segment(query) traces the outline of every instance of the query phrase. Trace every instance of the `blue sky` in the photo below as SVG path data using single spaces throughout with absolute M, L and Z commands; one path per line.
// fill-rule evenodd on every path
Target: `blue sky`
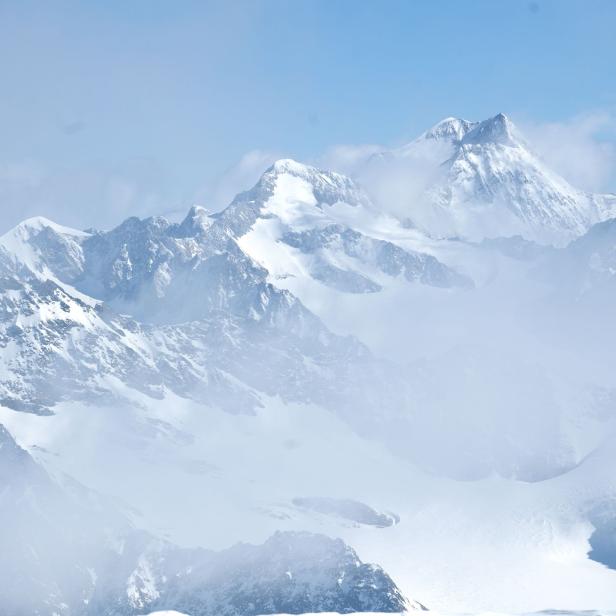
M 325 1 L 175 2 L 169 1 L 39 2 L 0 0 L 0 65 L 2 80 L 0 103 L 0 205 L 4 212 L 2 229 L 17 216 L 16 211 L 52 215 L 69 224 L 108 224 L 119 216 L 186 208 L 194 201 L 209 200 L 217 183 L 247 152 L 262 151 L 264 160 L 274 153 L 312 161 L 334 145 L 374 143 L 395 145 L 415 136 L 443 117 L 453 115 L 479 120 L 503 110 L 521 124 L 571 126 L 581 118 L 602 118 L 586 131 L 609 154 L 615 142 L 614 115 L 616 108 L 616 2 L 609 0 L 565 1 Z M 613 180 L 603 177 L 600 181 L 613 190 Z

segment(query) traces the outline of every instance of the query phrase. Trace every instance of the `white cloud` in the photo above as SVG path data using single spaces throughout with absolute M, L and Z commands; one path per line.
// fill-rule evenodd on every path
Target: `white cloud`
M 412 206 L 415 220 L 423 210 L 423 216 L 433 216 L 434 209 L 430 203 L 424 203 L 425 192 L 438 178 L 441 171 L 440 164 L 450 156 L 451 152 L 445 145 L 427 141 L 417 141 L 402 148 L 403 155 L 382 160 L 373 154 L 389 149 L 376 145 L 338 145 L 330 148 L 317 161 L 319 166 L 335 170 L 354 178 L 367 189 L 373 200 L 385 210 L 401 218 L 408 217 Z M 601 111 L 576 116 L 563 122 L 541 123 L 519 122 L 520 131 L 533 150 L 546 162 L 547 166 L 570 182 L 574 187 L 592 192 L 616 192 L 616 115 L 607 111 Z
M 452 154 L 449 146 L 432 141 L 416 141 L 402 148 L 404 152 L 399 156 L 391 157 L 386 154 L 393 151 L 384 146 L 372 145 L 340 145 L 332 147 L 318 160 L 319 166 L 337 171 L 351 177 L 364 187 L 375 203 L 385 211 L 403 219 L 408 218 L 412 204 L 416 212 L 425 191 L 437 178 L 440 173 L 440 164 Z M 385 157 L 373 156 L 379 153 L 385 153 Z
M 16 163 L 0 163 L 0 234 L 29 217 L 42 215 L 62 224 L 78 228 L 108 228 L 114 226 L 130 216 L 145 217 L 163 212 L 172 204 L 166 190 L 164 175 L 157 165 L 146 161 L 136 161 L 114 169 L 101 169 L 65 167 L 57 165 L 45 165 L 36 161 L 24 161 Z
M 374 154 L 384 150 L 383 146 L 371 144 L 357 145 L 350 145 L 337 145 L 330 148 L 321 156 L 317 158 L 316 165 L 321 168 L 335 171 L 350 176 L 354 176 L 358 174 L 365 165 L 367 160 Z
M 162 167 L 151 161 L 143 160 L 128 162 L 112 169 L 76 168 L 35 161 L 0 162 L 0 233 L 5 231 L 29 216 L 43 215 L 69 226 L 108 228 L 117 224 L 129 216 L 167 215 L 173 219 L 182 218 L 192 203 L 200 203 L 213 210 L 220 210 L 230 203 L 236 194 L 252 187 L 267 168 L 286 153 L 255 149 L 248 152 L 216 179 L 201 189 L 194 190 L 189 186 L 175 186 Z M 607 111 L 582 114 L 563 122 L 545 123 L 519 122 L 520 129 L 536 152 L 556 171 L 576 187 L 595 192 L 608 191 L 616 192 L 616 115 Z M 321 168 L 334 170 L 358 179 L 384 208 L 397 215 L 405 215 L 411 202 L 417 205 L 423 191 L 432 180 L 440 158 L 446 158 L 446 154 L 413 148 L 399 164 L 375 165 L 373 154 L 386 150 L 386 146 L 374 144 L 340 144 L 331 147 L 310 162 Z
M 616 191 L 616 115 L 605 110 L 576 116 L 563 122 L 543 123 L 521 123 L 520 128 L 533 148 L 553 170 L 560 174 L 575 187 L 593 192 Z
M 257 149 L 249 151 L 223 173 L 213 184 L 211 188 L 206 188 L 198 191 L 196 200 L 212 210 L 219 210 L 227 206 L 237 194 L 253 187 L 266 169 L 282 156 L 276 153 Z

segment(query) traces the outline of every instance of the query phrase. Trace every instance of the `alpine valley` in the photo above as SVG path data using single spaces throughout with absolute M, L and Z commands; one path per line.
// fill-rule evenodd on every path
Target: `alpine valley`
M 347 175 L 281 159 L 224 209 L 215 213 L 195 205 L 181 221 L 129 218 L 110 230 L 75 230 L 40 217 L 26 220 L 0 238 L 0 611 L 8 616 L 132 616 L 173 610 L 193 616 L 247 616 L 312 613 L 482 612 L 528 613 L 543 610 L 603 610 L 616 608 L 616 195 L 588 193 L 575 188 L 548 167 L 504 114 L 477 123 L 448 117 L 404 147 L 367 154 Z

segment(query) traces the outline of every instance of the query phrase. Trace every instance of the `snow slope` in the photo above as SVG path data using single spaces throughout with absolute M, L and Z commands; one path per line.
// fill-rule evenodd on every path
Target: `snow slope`
M 375 609 L 398 612 L 408 605 L 387 574 L 379 566 L 363 563 L 352 549 L 339 539 L 308 533 L 276 533 L 260 546 L 239 544 L 221 552 L 181 548 L 134 528 L 114 503 L 72 481 L 54 479 L 32 460 L 30 455 L 18 446 L 4 427 L 0 425 L 0 484 L 3 488 L 0 500 L 0 521 L 3 531 L 0 559 L 0 599 L 4 614 L 42 614 L 135 616 L 150 608 L 180 607 L 197 616 L 253 616 L 260 612 L 299 611 L 334 609 L 345 612 Z
M 400 218 L 435 237 L 462 237 L 473 240 L 491 237 L 518 235 L 544 243 L 561 245 L 585 232 L 591 225 L 616 214 L 616 196 L 588 194 L 575 188 L 553 171 L 535 154 L 508 117 L 502 113 L 481 122 L 470 122 L 454 118 L 446 118 L 414 141 L 400 148 L 375 154 L 359 175 L 372 190 L 383 207 L 393 207 Z
M 273 165 L 254 186 L 216 215 L 195 207 L 177 225 L 162 218 L 129 219 L 109 231 L 76 232 L 42 219 L 28 220 L 0 239 L 0 421 L 51 477 L 69 476 L 120 504 L 132 527 L 188 550 L 224 550 L 241 541 L 262 545 L 277 531 L 318 533 L 345 540 L 364 560 L 381 564 L 402 592 L 434 609 L 450 612 L 608 609 L 616 605 L 616 571 L 605 566 L 603 537 L 615 502 L 616 404 L 613 261 L 616 242 L 610 220 L 587 227 L 605 216 L 610 198 L 581 194 L 545 168 L 503 115 L 481 123 L 447 119 L 404 148 L 376 156 L 369 165 L 407 169 L 428 159 L 430 170 L 401 214 L 384 213 L 381 197 L 343 176 L 285 159 Z M 171 588 L 168 564 L 157 558 L 139 560 L 122 569 L 122 598 L 134 597 L 133 610 L 155 609 L 154 601 Z M 568 247 L 545 247 L 536 242 L 559 244 L 575 236 Z M 159 606 L 192 611 L 178 602 Z
M 343 292 L 360 293 L 376 292 L 400 279 L 443 288 L 473 286 L 471 281 L 441 263 L 432 255 L 401 247 L 382 237 L 382 230 L 397 223 L 376 210 L 365 194 L 348 179 L 338 174 L 323 171 L 289 160 L 282 160 L 274 164 L 251 191 L 241 194 L 221 215 L 221 219 L 228 221 L 244 251 L 267 269 L 273 279 L 296 278 L 312 280 Z M 238 227 L 233 221 L 240 218 L 246 222 Z

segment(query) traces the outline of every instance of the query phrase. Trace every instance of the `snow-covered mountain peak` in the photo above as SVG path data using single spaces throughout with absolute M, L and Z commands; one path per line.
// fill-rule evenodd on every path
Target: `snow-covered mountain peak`
M 467 121 L 463 119 L 452 117 L 447 117 L 436 124 L 422 135 L 419 139 L 430 140 L 438 140 L 459 141 L 471 130 L 479 123 Z
M 472 128 L 463 137 L 461 141 L 463 145 L 470 144 L 482 145 L 493 144 L 504 145 L 514 147 L 521 147 L 523 141 L 516 128 L 509 118 L 504 113 L 500 113 L 495 116 L 479 123 L 474 124 Z
M 346 221 L 378 217 L 382 215 L 372 205 L 368 196 L 353 180 L 341 174 L 323 170 L 288 159 L 276 161 L 264 174 L 253 188 L 237 195 L 231 204 L 221 212 L 211 216 L 215 223 L 211 229 L 210 236 L 241 238 L 260 221 L 266 220 L 275 226 L 302 230 L 338 222 L 342 219 Z
M 377 203 L 432 237 L 461 237 L 473 240 L 520 235 L 526 239 L 546 244 L 561 245 L 582 234 L 593 224 L 614 215 L 616 202 L 611 196 L 591 194 L 577 189 L 556 173 L 538 156 L 506 114 L 499 114 L 480 122 L 470 122 L 455 118 L 446 118 L 415 140 L 399 148 L 383 152 L 373 158 L 360 177 L 370 189 Z
M 184 219 L 179 225 L 176 231 L 176 237 L 193 237 L 203 233 L 212 225 L 213 221 L 211 217 L 211 212 L 204 207 L 197 205 L 193 205 Z
M 60 225 L 46 218 L 40 216 L 27 219 L 0 237 L 0 247 L 5 249 L 13 262 L 26 267 L 33 272 L 53 278 L 47 262 L 54 262 L 54 269 L 63 270 L 77 270 L 82 259 L 80 243 L 90 237 L 90 233 L 74 229 Z M 41 258 L 41 249 L 50 256 L 48 260 Z
M 24 220 L 2 237 L 5 237 L 11 234 L 22 233 L 35 233 L 47 228 L 61 234 L 77 236 L 85 236 L 90 235 L 86 232 L 82 231 L 58 224 L 43 216 L 36 216 Z
M 119 225 L 110 231 L 110 233 L 131 233 L 137 231 L 157 233 L 158 232 L 163 232 L 169 228 L 171 224 L 165 217 L 159 216 L 154 216 L 142 219 L 135 216 L 131 216 L 125 220 Z
M 54 222 L 42 216 L 37 216 L 26 219 L 11 229 L 0 237 L 0 244 L 10 250 L 17 252 L 22 244 L 29 241 L 43 232 L 69 238 L 83 238 L 88 237 L 90 233 L 61 225 Z
M 432 256 L 405 249 L 381 237 L 381 229 L 398 228 L 400 224 L 373 205 L 365 192 L 351 179 L 343 175 L 283 159 L 274 164 L 251 191 L 241 194 L 218 218 L 237 240 L 240 248 L 256 262 L 264 266 L 274 280 L 310 279 L 345 293 L 362 293 L 377 292 L 398 279 L 439 287 L 468 286 L 471 282 L 445 266 Z
M 289 159 L 282 159 L 277 161 L 265 172 L 257 186 L 264 185 L 270 188 L 273 193 L 280 194 L 288 190 L 293 186 L 300 191 L 304 190 L 303 197 L 319 207 L 341 203 L 353 206 L 360 205 L 369 205 L 369 199 L 362 189 L 350 178 L 338 173 L 324 170 Z M 312 198 L 308 198 L 308 192 L 312 192 Z
M 316 170 L 315 169 L 305 164 L 299 162 L 293 159 L 288 158 L 286 159 L 277 159 L 266 172 L 267 173 L 271 171 L 278 174 L 283 173 L 289 173 L 301 176 L 308 174 Z

